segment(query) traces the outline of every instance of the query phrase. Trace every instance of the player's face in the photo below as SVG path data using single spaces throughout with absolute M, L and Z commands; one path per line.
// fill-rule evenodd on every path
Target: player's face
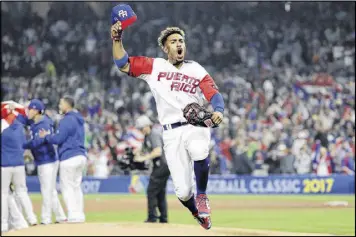
M 186 51 L 186 47 L 184 39 L 180 34 L 176 33 L 171 35 L 167 38 L 167 39 L 165 43 L 164 52 L 167 53 L 169 61 L 173 64 L 178 64 L 182 62 L 183 62 Z
M 31 120 L 35 118 L 35 117 L 38 113 L 38 111 L 34 109 L 29 109 L 28 112 L 28 118 Z
M 66 113 L 68 105 L 67 104 L 65 100 L 61 99 L 60 98 L 59 109 L 60 114 L 62 114 Z

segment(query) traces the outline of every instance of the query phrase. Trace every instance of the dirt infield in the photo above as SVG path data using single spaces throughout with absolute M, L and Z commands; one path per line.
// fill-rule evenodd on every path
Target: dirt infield
M 81 236 L 85 235 L 90 236 L 155 236 L 230 236 L 242 236 L 246 235 L 251 236 L 326 236 L 326 234 L 295 233 L 274 231 L 254 230 L 230 228 L 212 228 L 211 230 L 207 231 L 198 226 L 183 225 L 165 224 L 118 223 L 87 223 L 85 224 L 66 224 L 42 226 L 38 226 L 16 231 L 12 231 L 4 234 L 3 236 Z

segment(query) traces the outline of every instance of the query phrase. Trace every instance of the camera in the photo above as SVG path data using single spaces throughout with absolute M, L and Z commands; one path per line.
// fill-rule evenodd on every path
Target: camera
M 148 170 L 149 168 L 149 163 L 147 162 L 138 162 L 134 161 L 133 147 L 128 147 L 126 148 L 125 149 L 125 154 L 121 157 L 118 159 L 118 163 L 119 167 L 123 170 L 131 170 L 129 171 L 136 170 Z

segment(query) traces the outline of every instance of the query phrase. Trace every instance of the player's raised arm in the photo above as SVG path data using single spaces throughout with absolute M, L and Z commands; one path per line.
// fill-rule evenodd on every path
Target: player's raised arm
M 145 78 L 145 75 L 150 75 L 152 71 L 153 67 L 153 63 L 154 59 L 152 58 L 141 56 L 134 56 L 129 57 L 123 46 L 122 41 L 122 31 L 121 22 L 117 22 L 112 26 L 111 30 L 111 34 L 113 42 L 113 58 L 116 65 L 121 71 L 126 73 L 129 75 L 134 77 Z
M 125 50 L 122 43 L 122 30 L 121 23 L 122 22 L 118 21 L 111 27 L 111 35 L 113 42 L 113 49 L 112 47 L 113 53 L 113 58 L 116 65 L 122 72 L 129 73 L 130 65 L 128 55 Z
M 124 72 L 131 76 L 143 79 L 147 79 L 147 76 L 151 74 L 153 69 L 153 63 L 154 59 L 146 57 L 138 56 L 129 56 L 125 50 L 122 43 L 122 36 L 123 32 L 128 26 L 132 24 L 137 20 L 137 16 L 129 5 L 125 4 L 119 4 L 113 8 L 112 13 L 112 18 L 111 37 L 113 41 L 113 58 L 114 62 L 120 71 Z

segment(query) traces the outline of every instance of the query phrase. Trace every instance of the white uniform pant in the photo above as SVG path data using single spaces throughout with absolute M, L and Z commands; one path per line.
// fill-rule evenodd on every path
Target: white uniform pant
M 9 226 L 8 224 L 9 216 L 9 195 L 10 195 L 9 191 L 10 183 L 14 185 L 15 190 L 14 191 L 26 215 L 28 221 L 31 225 L 37 223 L 37 219 L 33 211 L 33 207 L 31 201 L 27 192 L 26 180 L 25 167 L 23 166 L 17 166 L 15 167 L 1 167 L 1 217 L 2 229 L 8 230 Z
M 86 156 L 79 155 L 60 162 L 60 186 L 64 201 L 68 211 L 68 222 L 85 222 L 84 205 L 84 200 L 83 193 L 81 187 L 83 172 L 86 166 L 87 160 Z
M 48 224 L 52 223 L 52 210 L 55 215 L 56 221 L 60 222 L 65 220 L 66 218 L 64 211 L 59 200 L 58 195 L 56 188 L 56 180 L 58 172 L 59 163 L 60 162 L 56 161 L 51 163 L 40 165 L 38 167 L 38 177 L 40 182 L 42 198 L 41 223 Z
M 195 188 L 193 162 L 196 161 L 202 160 L 208 157 L 209 153 L 210 136 L 210 128 L 198 127 L 190 125 L 185 125 L 177 128 L 163 131 L 163 139 L 165 155 L 175 189 L 175 193 L 180 200 L 185 201 L 189 200 L 194 193 L 193 189 Z
M 28 228 L 28 224 L 25 219 L 15 199 L 14 194 L 10 193 L 8 199 L 9 211 L 8 230 L 17 230 L 21 229 Z

